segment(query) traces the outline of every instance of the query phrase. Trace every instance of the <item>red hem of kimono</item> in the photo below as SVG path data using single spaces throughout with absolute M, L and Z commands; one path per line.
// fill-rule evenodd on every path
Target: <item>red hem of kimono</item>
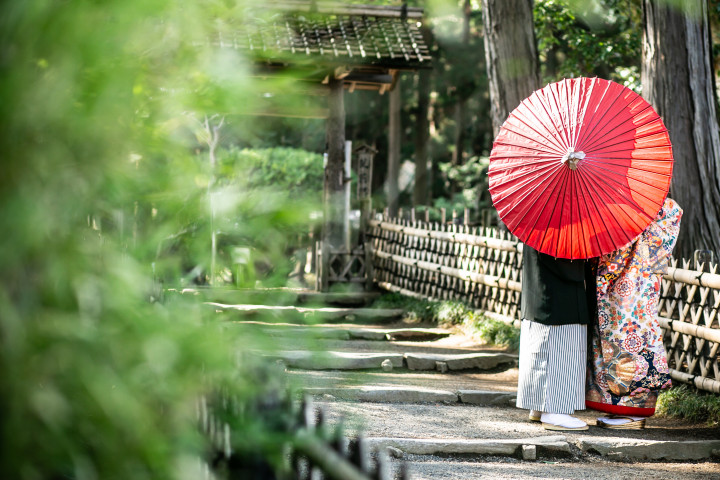
M 586 407 L 603 412 L 619 415 L 644 416 L 648 417 L 654 415 L 655 411 L 655 408 L 649 408 L 633 407 L 607 404 L 599 402 L 595 402 L 586 400 Z

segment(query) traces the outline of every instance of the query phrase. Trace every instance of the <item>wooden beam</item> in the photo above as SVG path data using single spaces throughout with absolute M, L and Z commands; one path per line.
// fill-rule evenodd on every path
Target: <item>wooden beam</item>
M 346 5 L 335 2 L 316 2 L 289 0 L 283 0 L 278 2 L 270 1 L 265 2 L 265 7 L 272 10 L 277 10 L 301 12 L 308 12 L 339 15 L 362 15 L 379 17 L 400 18 L 404 16 L 409 19 L 419 20 L 423 18 L 424 12 L 423 8 L 415 7 L 389 6 L 353 5 Z
M 340 66 L 335 68 L 334 73 L 336 79 L 344 79 L 350 75 L 352 71 L 352 68 L 347 66 Z

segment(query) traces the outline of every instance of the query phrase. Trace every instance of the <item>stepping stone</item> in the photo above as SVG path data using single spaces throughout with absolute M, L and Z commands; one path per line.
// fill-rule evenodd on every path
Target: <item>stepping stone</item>
M 389 360 L 392 364 L 393 368 L 399 368 L 403 367 L 403 355 L 392 353 L 362 353 L 328 352 L 288 351 L 268 353 L 264 355 L 283 361 L 287 367 L 311 370 L 344 370 L 367 369 L 382 369 L 382 361 Z
M 304 393 L 315 396 L 329 395 L 337 399 L 343 400 L 388 403 L 458 403 L 458 394 L 449 391 L 415 387 L 396 386 L 392 387 L 360 386 L 362 387 L 328 388 L 324 388 L 316 387 L 303 389 Z
M 696 460 L 707 460 L 713 458 L 713 450 L 720 450 L 720 440 L 690 441 L 663 441 L 628 439 L 600 437 L 586 437 L 578 439 L 577 446 L 584 452 L 597 453 L 610 458 L 629 458 L 635 460 L 668 460 L 673 461 Z
M 504 353 L 486 353 L 464 354 L 440 354 L 406 353 L 405 359 L 410 370 L 436 370 L 438 366 L 437 362 L 444 362 L 449 370 L 456 370 L 477 369 L 486 370 L 494 368 L 502 364 L 513 363 L 517 361 L 517 355 L 513 355 Z
M 372 449 L 377 450 L 390 447 L 398 449 L 408 454 L 425 455 L 468 454 L 501 455 L 514 455 L 525 446 L 541 447 L 549 451 L 569 453 L 571 448 L 565 436 L 545 436 L 539 437 L 516 439 L 435 439 L 390 438 L 378 437 L 367 437 L 366 440 Z

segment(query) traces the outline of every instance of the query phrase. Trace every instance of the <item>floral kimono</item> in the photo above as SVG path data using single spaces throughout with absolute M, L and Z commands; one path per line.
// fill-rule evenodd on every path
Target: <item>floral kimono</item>
M 669 258 L 677 238 L 682 210 L 674 200 L 667 198 L 655 219 L 635 240 L 621 249 L 599 258 L 596 278 L 597 284 L 598 320 L 588 331 L 592 335 L 587 377 L 586 405 L 590 408 L 614 414 L 648 416 L 654 414 L 658 392 L 671 386 L 666 353 L 658 320 L 658 303 L 662 276 L 667 272 Z

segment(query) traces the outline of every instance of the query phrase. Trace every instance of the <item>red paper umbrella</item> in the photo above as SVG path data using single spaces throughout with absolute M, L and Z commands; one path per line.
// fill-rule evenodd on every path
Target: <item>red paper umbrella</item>
M 560 258 L 578 259 L 595 257 L 615 250 L 631 241 L 650 223 L 660 209 L 669 189 L 673 165 L 672 149 L 667 131 L 659 115 L 642 97 L 617 83 L 595 78 L 576 78 L 551 84 L 535 92 L 510 114 L 495 140 L 489 164 L 489 187 L 493 203 L 507 228 L 523 242 L 541 252 Z

